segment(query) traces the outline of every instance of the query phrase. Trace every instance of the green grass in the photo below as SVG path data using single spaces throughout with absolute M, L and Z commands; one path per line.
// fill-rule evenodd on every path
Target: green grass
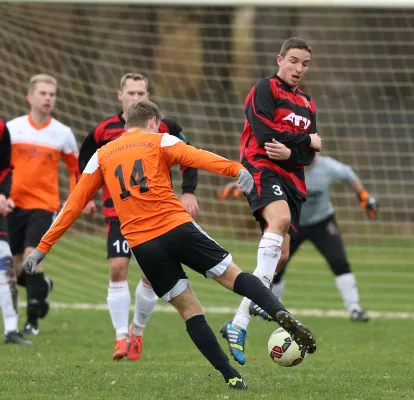
M 34 345 L 30 347 L 0 346 L 0 399 L 26 399 L 122 399 L 134 397 L 141 399 L 308 399 L 414 399 L 412 379 L 414 368 L 411 346 L 411 340 L 414 324 L 414 319 L 375 319 L 366 324 L 354 324 L 345 319 L 320 317 L 300 317 L 311 327 L 317 338 L 318 351 L 296 368 L 283 368 L 273 364 L 267 354 L 267 340 L 275 325 L 256 320 L 250 325 L 247 347 L 247 366 L 240 368 L 249 385 L 249 390 L 243 394 L 227 390 L 219 374 L 204 360 L 187 337 L 184 324 L 176 314 L 156 312 L 147 326 L 143 357 L 139 362 L 111 361 L 114 333 L 107 311 L 52 309 L 46 320 L 42 321 L 40 335 L 34 338 Z M 45 270 L 56 280 L 52 300 L 56 302 L 101 304 L 106 302 L 108 274 L 104 239 L 99 237 L 67 235 L 53 250 L 45 262 Z M 357 277 L 363 306 L 372 311 L 413 312 L 414 292 L 413 250 L 393 252 L 391 248 L 347 246 L 348 254 Z M 288 308 L 326 310 L 343 308 L 331 274 L 322 258 L 309 246 L 304 246 L 289 267 L 284 302 Z M 226 291 L 213 282 L 189 272 L 190 281 L 204 306 L 237 307 L 240 299 L 234 294 Z M 228 238 L 221 238 L 220 242 L 231 251 L 236 262 L 245 270 L 254 270 L 257 241 L 236 244 Z M 216 332 L 224 321 L 232 315 L 208 313 L 207 318 Z M 140 275 L 136 267 L 131 261 L 129 277 L 131 292 L 135 287 Z
M 1 399 L 53 399 L 57 398 L 72 399 L 122 399 L 134 397 L 140 399 L 290 399 L 294 398 L 319 400 L 326 399 L 413 399 L 412 374 L 414 365 L 409 339 L 414 329 L 414 320 L 388 322 L 375 319 L 368 324 L 352 324 L 345 319 L 323 318 L 305 318 L 304 322 L 310 324 L 318 339 L 318 351 L 307 358 L 303 364 L 294 368 L 283 368 L 274 364 L 267 355 L 267 340 L 275 325 L 257 320 L 252 323 L 249 332 L 246 366 L 239 368 L 250 386 L 246 393 L 235 393 L 227 389 L 221 377 L 199 354 L 186 335 L 184 325 L 177 314 L 155 313 L 147 327 L 143 358 L 137 362 L 122 361 L 116 362 L 111 360 L 113 331 L 106 311 L 61 311 L 53 310 L 42 325 L 41 335 L 34 338 L 34 345 L 30 347 L 5 346 L 1 348 L 0 359 Z M 209 323 L 216 329 L 231 315 L 213 315 L 207 315 Z

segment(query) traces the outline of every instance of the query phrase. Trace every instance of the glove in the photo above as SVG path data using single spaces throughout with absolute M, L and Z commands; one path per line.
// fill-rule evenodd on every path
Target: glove
M 23 268 L 26 272 L 30 274 L 34 274 L 39 263 L 45 258 L 46 254 L 36 249 L 26 258 L 26 259 L 23 264 Z
M 218 197 L 221 201 L 226 199 L 231 195 L 235 198 L 237 198 L 242 192 L 240 188 L 237 183 L 238 182 L 229 182 L 224 188 L 217 192 Z
M 376 216 L 379 206 L 379 201 L 378 201 L 373 197 L 365 190 L 359 193 L 358 194 L 358 200 L 359 198 L 361 208 L 366 212 L 368 216 L 371 220 L 376 218 Z
M 242 169 L 237 173 L 238 182 L 237 182 L 245 194 L 250 194 L 251 190 L 252 190 L 254 185 L 254 181 L 252 176 L 246 169 Z

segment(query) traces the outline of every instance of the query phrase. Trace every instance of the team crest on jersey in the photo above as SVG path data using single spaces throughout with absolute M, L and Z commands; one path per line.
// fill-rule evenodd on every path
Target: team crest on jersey
M 305 107 L 311 109 L 311 105 L 307 98 L 306 97 L 302 97 L 304 101 L 305 105 Z

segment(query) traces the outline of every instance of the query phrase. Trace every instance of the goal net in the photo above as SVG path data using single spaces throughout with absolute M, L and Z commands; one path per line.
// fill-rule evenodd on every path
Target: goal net
M 0 56 L 1 112 L 3 117 L 10 119 L 27 111 L 25 96 L 28 79 L 33 74 L 43 72 L 56 76 L 60 84 L 55 116 L 73 128 L 79 143 L 96 124 L 119 109 L 116 94 L 120 77 L 126 72 L 137 71 L 149 76 L 151 98 L 161 105 L 163 112 L 184 126 L 184 133 L 195 146 L 212 151 L 234 160 L 238 159 L 238 144 L 244 120 L 243 103 L 246 94 L 256 80 L 275 72 L 275 56 L 286 37 L 299 36 L 308 40 L 314 51 L 314 61 L 303 88 L 315 98 L 318 109 L 318 130 L 324 141 L 324 153 L 352 166 L 368 190 L 381 201 L 380 217 L 372 223 L 365 217 L 352 190 L 343 185 L 334 185 L 332 196 L 344 237 L 348 244 L 367 245 L 367 258 L 374 252 L 386 252 L 385 259 L 391 261 L 393 252 L 410 249 L 414 230 L 413 127 L 414 119 L 413 83 L 414 79 L 414 10 L 329 8 L 198 6 L 185 7 L 151 6 L 119 4 L 4 4 L 0 5 Z M 201 211 L 198 220 L 207 231 L 243 245 L 243 241 L 257 243 L 260 233 L 243 196 L 225 201 L 217 199 L 217 191 L 231 180 L 200 171 L 197 195 Z M 105 233 L 103 218 L 100 213 L 93 218 L 83 217 L 76 227 L 81 231 Z M 180 175 L 174 172 L 174 185 L 179 193 Z M 63 196 L 66 188 L 62 172 Z

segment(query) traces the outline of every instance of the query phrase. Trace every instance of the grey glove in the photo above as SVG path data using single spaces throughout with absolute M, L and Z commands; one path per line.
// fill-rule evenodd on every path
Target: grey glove
M 254 184 L 254 181 L 252 176 L 246 169 L 242 169 L 237 173 L 238 182 L 237 182 L 239 186 L 240 186 L 244 193 L 249 194 L 253 188 Z
M 37 265 L 45 258 L 46 254 L 36 249 L 26 258 L 26 259 L 23 264 L 23 268 L 26 272 L 30 274 L 34 274 L 36 271 Z

